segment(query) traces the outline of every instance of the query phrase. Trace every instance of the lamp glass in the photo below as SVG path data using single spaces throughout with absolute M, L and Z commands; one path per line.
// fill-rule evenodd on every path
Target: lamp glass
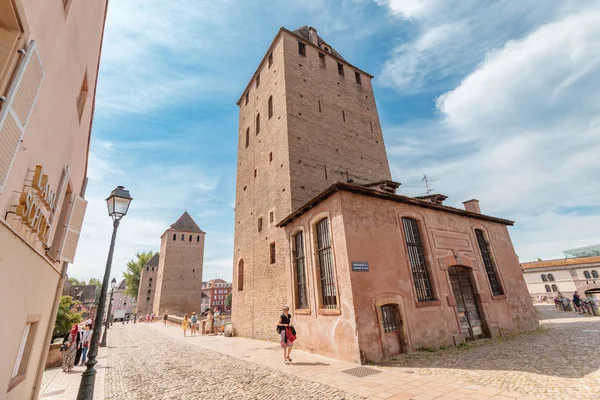
M 108 210 L 108 214 L 115 219 L 119 219 L 126 215 L 130 204 L 132 200 L 129 191 L 125 190 L 123 186 L 119 186 L 114 190 L 112 191 L 110 196 L 106 199 L 107 203 Z
M 114 289 L 116 285 L 116 280 L 114 277 L 110 283 L 111 288 Z

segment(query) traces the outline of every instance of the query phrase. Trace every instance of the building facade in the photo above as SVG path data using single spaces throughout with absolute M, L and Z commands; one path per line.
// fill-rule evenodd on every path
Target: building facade
M 156 286 L 159 263 L 159 253 L 156 253 L 141 270 L 139 287 L 137 299 L 137 314 L 148 314 L 153 312 L 154 308 L 154 301 L 156 290 Z
M 161 238 L 161 242 L 153 310 L 158 316 L 166 312 L 172 315 L 178 315 L 182 316 L 187 313 L 198 312 L 201 305 L 202 289 L 202 278 L 205 234 L 188 213 L 184 212 L 180 218 L 165 231 Z
M 0 0 L 0 275 L 0 291 L 4 299 L 19 298 L 19 303 L 3 301 L 0 306 L 3 322 L 0 326 L 0 399 L 20 399 L 37 398 L 54 323 L 68 264 L 73 262 L 87 203 L 84 199 L 89 145 L 97 77 L 107 4 L 106 0 L 90 2 L 68 1 Z
M 348 63 L 339 53 L 318 35 L 316 30 L 305 26 L 293 32 L 281 27 L 239 100 L 238 161 L 236 191 L 232 320 L 239 335 L 264 339 L 272 338 L 273 325 L 279 317 L 282 305 L 287 302 L 285 259 L 288 252 L 288 243 L 284 230 L 275 228 L 275 223 L 336 181 L 372 182 L 391 177 L 371 83 L 372 76 Z
M 211 308 L 213 311 L 217 310 L 222 311 L 229 311 L 229 307 L 226 306 L 226 300 L 227 296 L 232 290 L 232 284 L 227 282 L 222 279 L 216 279 L 210 280 L 203 286 L 203 292 L 207 295 L 208 301 L 207 300 L 208 305 L 207 308 Z M 204 312 L 206 308 L 203 307 L 202 310 Z
M 125 319 L 128 315 L 131 318 L 133 318 L 136 308 L 137 297 L 126 293 L 127 288 L 125 280 L 122 280 L 115 288 L 113 294 L 113 301 L 111 309 L 112 316 L 122 315 Z M 110 290 L 107 294 L 107 304 L 110 299 L 111 293 Z M 105 313 L 109 312 L 106 308 Z
M 582 296 L 600 296 L 600 256 L 586 257 L 568 258 L 562 259 L 523 263 L 521 265 L 524 278 L 528 288 L 529 292 L 534 299 L 539 299 L 540 297 L 552 298 L 556 296 L 560 293 L 564 296 L 571 297 L 576 290 Z
M 238 102 L 240 109 L 235 229 L 232 322 L 238 335 L 276 340 L 273 328 L 284 304 L 289 304 L 299 333 L 297 344 L 302 348 L 353 362 L 377 361 L 404 352 L 432 346 L 444 346 L 515 331 L 535 329 L 538 322 L 506 227 L 514 222 L 481 214 L 477 200 L 465 201 L 465 211 L 443 205 L 446 196 L 432 195 L 413 198 L 395 194 L 400 184 L 392 181 L 371 84 L 372 76 L 349 63 L 309 26 L 292 31 L 281 28 Z

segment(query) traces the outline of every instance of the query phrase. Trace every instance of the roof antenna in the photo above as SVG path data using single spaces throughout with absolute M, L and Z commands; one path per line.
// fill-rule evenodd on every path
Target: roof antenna
M 432 193 L 435 189 L 431 186 L 431 182 L 440 180 L 438 179 L 429 179 L 426 174 L 423 174 L 423 177 L 421 181 L 424 182 L 426 191 L 426 193 L 424 194 L 428 195 Z

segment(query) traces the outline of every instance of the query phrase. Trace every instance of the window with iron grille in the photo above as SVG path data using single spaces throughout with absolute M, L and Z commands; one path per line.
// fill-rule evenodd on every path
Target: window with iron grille
M 558 292 L 558 290 L 557 285 L 553 284 L 552 287 L 552 291 L 554 292 Z
M 329 309 L 337 308 L 337 293 L 335 284 L 333 256 L 329 228 L 329 222 L 328 218 L 323 218 L 316 224 L 317 242 L 317 248 L 319 263 L 319 267 L 321 290 L 321 296 L 322 308 Z
M 591 275 L 590 275 L 589 271 L 584 271 L 584 277 L 587 279 L 591 279 Z
M 548 280 L 551 281 L 555 281 L 553 274 L 548 274 Z
M 415 220 L 408 218 L 402 218 L 402 220 L 409 259 L 417 296 L 417 301 L 421 302 L 434 300 L 429 274 L 424 256 L 423 246 L 420 237 L 417 223 Z
M 544 274 L 542 274 L 541 277 L 542 281 L 544 282 L 548 281 L 547 276 Z
M 599 276 L 597 271 L 596 270 L 592 270 L 591 272 L 592 278 L 598 278 Z
M 550 285 L 545 285 L 545 288 L 546 292 L 551 292 L 551 290 Z
M 296 304 L 296 308 L 303 309 L 308 308 L 307 292 L 306 275 L 305 264 L 304 243 L 303 232 L 299 232 L 294 237 L 294 257 L 297 293 Z
M 497 275 L 495 266 L 494 266 L 488 244 L 486 241 L 482 230 L 476 229 L 475 232 L 481 254 L 493 295 L 500 295 L 504 294 Z
M 400 330 L 400 325 L 398 316 L 399 314 L 398 305 L 394 304 L 389 304 L 381 306 L 382 318 L 383 322 L 384 332 L 396 332 Z

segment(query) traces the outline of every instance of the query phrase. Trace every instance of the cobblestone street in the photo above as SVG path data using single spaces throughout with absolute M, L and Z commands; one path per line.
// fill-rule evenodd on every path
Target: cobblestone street
M 450 349 L 433 353 L 423 352 L 401 356 L 386 365 L 393 365 L 401 370 L 409 370 L 419 374 L 456 379 L 488 387 L 510 390 L 555 399 L 565 400 L 578 399 L 600 399 L 600 317 L 583 316 L 572 312 L 557 311 L 553 305 L 538 305 L 537 309 L 541 319 L 541 331 L 528 334 L 520 335 L 512 339 L 498 340 L 491 343 L 483 341 L 464 349 Z
M 364 398 L 345 393 L 337 389 L 254 364 L 176 340 L 158 332 L 145 324 L 125 325 L 115 324 L 109 334 L 109 349 L 108 368 L 106 376 L 106 398 L 111 400 L 132 399 L 207 399 L 211 398 L 234 399 L 358 399 Z

